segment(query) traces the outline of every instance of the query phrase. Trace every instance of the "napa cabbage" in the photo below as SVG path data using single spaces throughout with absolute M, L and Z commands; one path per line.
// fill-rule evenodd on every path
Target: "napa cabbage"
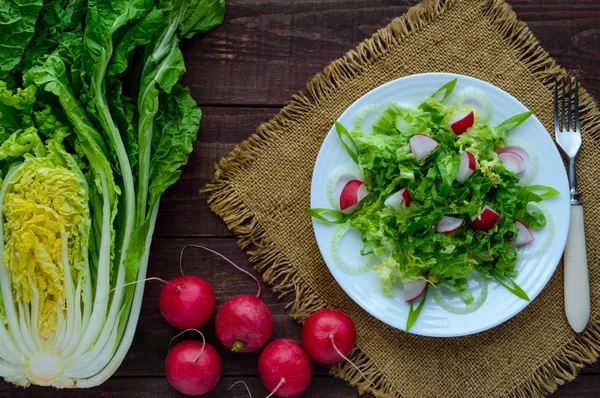
M 60 387 L 90 387 L 102 383 L 115 372 L 131 345 L 140 310 L 151 240 L 162 193 L 177 180 L 192 151 L 202 114 L 188 90 L 178 83 L 186 68 L 179 46 L 181 40 L 209 30 L 223 22 L 224 0 L 0 0 L 0 9 L 13 17 L 0 27 L 4 40 L 0 47 L 0 377 L 19 386 L 34 384 Z

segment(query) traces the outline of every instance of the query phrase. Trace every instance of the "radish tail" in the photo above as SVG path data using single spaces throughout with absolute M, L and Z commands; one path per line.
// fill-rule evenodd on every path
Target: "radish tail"
M 248 394 L 250 398 L 252 398 L 252 395 L 248 386 L 244 381 L 237 381 L 228 388 L 227 391 L 231 390 L 233 387 L 240 383 L 244 385 Z
M 182 260 L 185 249 L 189 247 L 199 248 L 212 253 L 218 256 L 226 261 L 236 268 L 236 269 L 252 278 L 256 282 L 258 290 L 256 297 L 259 298 L 262 291 L 261 287 L 260 282 L 257 277 L 240 267 L 223 255 L 213 250 L 203 246 L 194 244 L 190 244 L 184 246 L 181 251 L 179 260 L 180 266 L 180 271 L 182 275 L 184 275 L 182 267 Z
M 155 277 L 150 277 L 145 279 L 131 282 L 120 285 L 109 290 L 105 298 L 99 301 L 94 303 L 94 305 L 96 305 L 101 303 L 108 299 L 109 296 L 111 292 L 115 291 L 115 290 L 126 286 L 144 282 L 152 280 L 156 280 L 162 282 L 162 283 L 174 286 L 179 292 L 180 288 L 180 287 L 176 285 L 161 278 Z
M 285 378 L 282 378 L 274 390 L 266 397 L 264 398 L 269 398 L 273 397 L 278 390 L 284 385 L 286 381 Z
M 201 338 L 202 336 L 203 345 L 201 350 L 197 357 L 191 363 L 195 363 L 197 360 L 202 354 L 204 350 L 206 344 L 205 337 L 202 332 L 196 329 L 186 329 L 175 336 L 170 340 L 168 348 L 170 349 L 173 340 L 177 338 L 183 334 L 190 331 L 194 331 L 200 334 Z
M 357 365 L 355 365 L 352 361 L 342 354 L 342 353 L 338 348 L 334 340 L 334 335 L 330 333 L 329 337 L 335 350 L 340 356 L 354 367 L 367 382 L 371 385 L 373 385 L 373 382 L 367 378 Z

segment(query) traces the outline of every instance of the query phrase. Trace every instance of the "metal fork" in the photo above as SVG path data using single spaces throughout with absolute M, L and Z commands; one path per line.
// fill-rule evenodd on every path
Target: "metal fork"
M 571 214 L 569 232 L 564 254 L 564 300 L 567 319 L 572 329 L 578 333 L 584 329 L 588 322 L 590 314 L 590 307 L 589 284 L 583 215 L 583 209 L 576 183 L 575 159 L 581 148 L 582 142 L 579 115 L 578 90 L 578 77 L 569 75 L 560 81 L 555 77 L 554 104 L 555 138 L 558 145 L 568 160 L 568 172 L 570 187 Z M 559 84 L 563 90 L 559 101 Z

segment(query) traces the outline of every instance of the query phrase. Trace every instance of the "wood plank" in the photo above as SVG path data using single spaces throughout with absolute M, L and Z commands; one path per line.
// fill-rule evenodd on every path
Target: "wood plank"
M 399 2 L 395 0 L 319 0 L 297 1 L 249 0 L 228 0 L 225 23 L 205 36 L 187 41 L 182 46 L 188 69 L 183 82 L 191 87 L 194 97 L 202 104 L 245 104 L 282 105 L 287 102 L 292 94 L 303 89 L 307 80 L 320 71 L 332 60 L 341 56 L 418 1 L 410 0 Z M 600 18 L 600 2 L 589 0 L 556 1 L 552 0 L 509 0 L 520 19 L 526 22 L 541 43 L 560 64 L 570 69 L 580 70 L 582 83 L 596 98 L 600 97 L 600 69 L 597 65 L 600 53 L 598 42 L 600 35 L 597 22 Z
M 555 393 L 550 396 L 553 398 L 567 398 L 598 397 L 600 396 L 600 376 L 596 375 L 581 375 L 575 380 L 563 386 L 559 387 Z
M 165 378 L 112 378 L 100 387 L 86 390 L 58 390 L 34 386 L 25 389 L 13 387 L 5 383 L 0 384 L 0 396 L 5 397 L 67 398 L 87 398 L 91 396 L 112 397 L 120 397 L 124 396 L 141 397 L 180 398 L 184 396 L 171 387 Z M 262 383 L 259 377 L 248 377 L 222 376 L 218 384 L 212 392 L 202 396 L 208 398 L 249 398 L 244 385 L 238 384 L 230 390 L 227 389 L 238 381 L 243 381 L 248 385 L 253 397 L 265 397 L 269 393 Z M 342 380 L 331 377 L 314 377 L 304 395 L 305 397 L 348 398 L 360 397 L 359 393 Z M 360 396 L 368 398 L 373 396 L 369 394 Z
M 87 390 L 59 390 L 34 386 L 27 389 L 17 388 L 5 383 L 0 384 L 0 396 L 19 397 L 62 398 L 88 398 L 90 394 L 105 397 L 121 396 L 148 397 L 179 397 L 183 396 L 173 389 L 165 378 L 152 377 L 148 378 L 128 378 L 116 377 L 109 380 L 100 387 Z M 203 396 L 207 398 L 247 398 L 248 395 L 243 385 L 239 384 L 228 390 L 236 381 L 244 381 L 248 386 L 254 397 L 262 397 L 269 394 L 259 377 L 222 376 L 218 384 L 213 391 Z M 334 398 L 373 397 L 369 394 L 360 396 L 357 391 L 342 380 L 332 377 L 313 377 L 311 383 L 303 396 L 310 397 Z M 596 397 L 600 396 L 600 376 L 594 376 L 584 375 L 560 388 L 550 397 L 555 398 L 569 398 Z
M 163 195 L 156 229 L 155 236 L 230 236 L 222 220 L 211 212 L 206 202 L 207 196 L 200 193 L 200 189 L 212 180 L 214 173 L 214 166 L 222 157 L 226 156 L 232 151 L 236 144 L 242 141 L 255 132 L 257 126 L 261 123 L 267 121 L 277 113 L 279 109 L 259 108 L 239 108 L 203 107 L 203 117 L 197 140 L 188 163 L 185 167 L 180 180 Z

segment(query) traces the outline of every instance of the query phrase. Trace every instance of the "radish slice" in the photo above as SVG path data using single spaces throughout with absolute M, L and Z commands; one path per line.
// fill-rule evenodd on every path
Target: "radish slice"
M 526 261 L 535 259 L 547 254 L 548 250 L 552 245 L 555 233 L 555 224 L 552 215 L 545 206 L 536 202 L 530 202 L 527 206 L 528 212 L 534 209 L 543 213 L 546 219 L 546 226 L 540 230 L 532 231 L 536 240 L 530 244 L 519 248 L 519 261 Z
M 370 104 L 362 108 L 356 115 L 354 122 L 354 130 L 361 131 L 365 134 L 373 134 L 372 125 L 380 118 L 383 113 L 384 109 L 380 105 L 374 104 Z M 367 125 L 365 127 L 365 120 L 367 121 Z
M 514 223 L 518 230 L 518 233 L 514 240 L 510 243 L 517 247 L 521 247 L 526 245 L 534 241 L 534 236 L 532 232 L 525 224 L 518 220 L 517 219 Z
M 384 206 L 391 206 L 397 213 L 403 208 L 408 208 L 411 202 L 411 198 L 409 193 L 407 189 L 403 189 L 387 197 L 384 202 Z
M 487 231 L 493 228 L 496 224 L 501 215 L 486 205 L 479 213 L 478 215 L 472 218 L 471 227 L 475 230 L 483 231 Z
M 440 220 L 436 225 L 436 232 L 444 234 L 452 232 L 456 230 L 463 224 L 463 220 L 458 218 L 447 216 L 443 216 Z
M 461 109 L 466 106 L 475 110 L 479 117 L 479 121 L 483 123 L 489 121 L 492 113 L 492 105 L 486 94 L 482 90 L 472 87 L 467 87 L 456 94 L 456 97 L 454 103 L 456 108 Z
M 473 126 L 474 122 L 474 111 L 466 111 L 468 112 L 463 112 L 450 118 L 449 125 L 453 132 L 457 135 L 459 135 L 467 131 L 467 129 Z
M 518 153 L 506 150 L 504 150 L 498 153 L 498 157 L 503 164 L 506 169 L 516 174 L 522 173 L 525 169 L 526 165 L 524 158 L 518 154 Z
M 525 160 L 525 170 L 518 176 L 519 178 L 520 185 L 525 186 L 530 185 L 532 181 L 537 174 L 539 166 L 537 152 L 526 142 L 520 139 L 514 138 L 509 138 L 506 143 L 506 146 L 499 151 L 500 152 L 510 151 L 518 154 Z
M 422 160 L 430 154 L 434 149 L 438 147 L 439 143 L 435 140 L 429 136 L 422 134 L 415 134 L 409 141 L 411 151 L 415 156 L 418 161 Z
M 363 180 L 364 178 L 363 174 L 359 167 L 355 164 L 349 164 L 337 167 L 330 175 L 327 184 L 326 190 L 329 201 L 333 209 L 340 210 L 340 205 L 339 200 L 342 190 L 350 180 Z
M 404 283 L 404 297 L 406 302 L 410 302 L 417 298 L 424 292 L 428 282 L 422 279 L 419 279 L 414 281 Z
M 367 196 L 368 192 L 363 182 L 359 180 L 354 179 L 349 181 L 344 187 L 341 192 L 340 197 L 340 209 L 343 213 L 348 214 L 352 213 L 356 208 L 360 202 Z
M 352 240 L 352 247 L 360 247 L 361 239 L 357 230 L 350 227 L 350 225 L 346 223 L 341 225 L 334 231 L 331 244 L 332 252 L 332 256 L 337 267 L 350 275 L 358 275 L 369 271 L 373 266 L 377 265 L 378 259 L 376 255 L 372 254 L 365 256 L 353 253 L 349 255 L 346 250 L 340 250 L 340 245 L 343 238 L 350 232 L 354 232 L 357 236 L 353 237 L 349 236 Z M 347 261 L 342 257 L 342 253 L 344 253 L 346 257 L 351 257 L 355 260 L 358 258 L 362 261 Z
M 464 183 L 474 172 L 476 169 L 476 161 L 474 155 L 467 151 L 464 151 L 461 155 L 460 165 L 459 166 L 459 170 L 456 178 L 460 183 Z

